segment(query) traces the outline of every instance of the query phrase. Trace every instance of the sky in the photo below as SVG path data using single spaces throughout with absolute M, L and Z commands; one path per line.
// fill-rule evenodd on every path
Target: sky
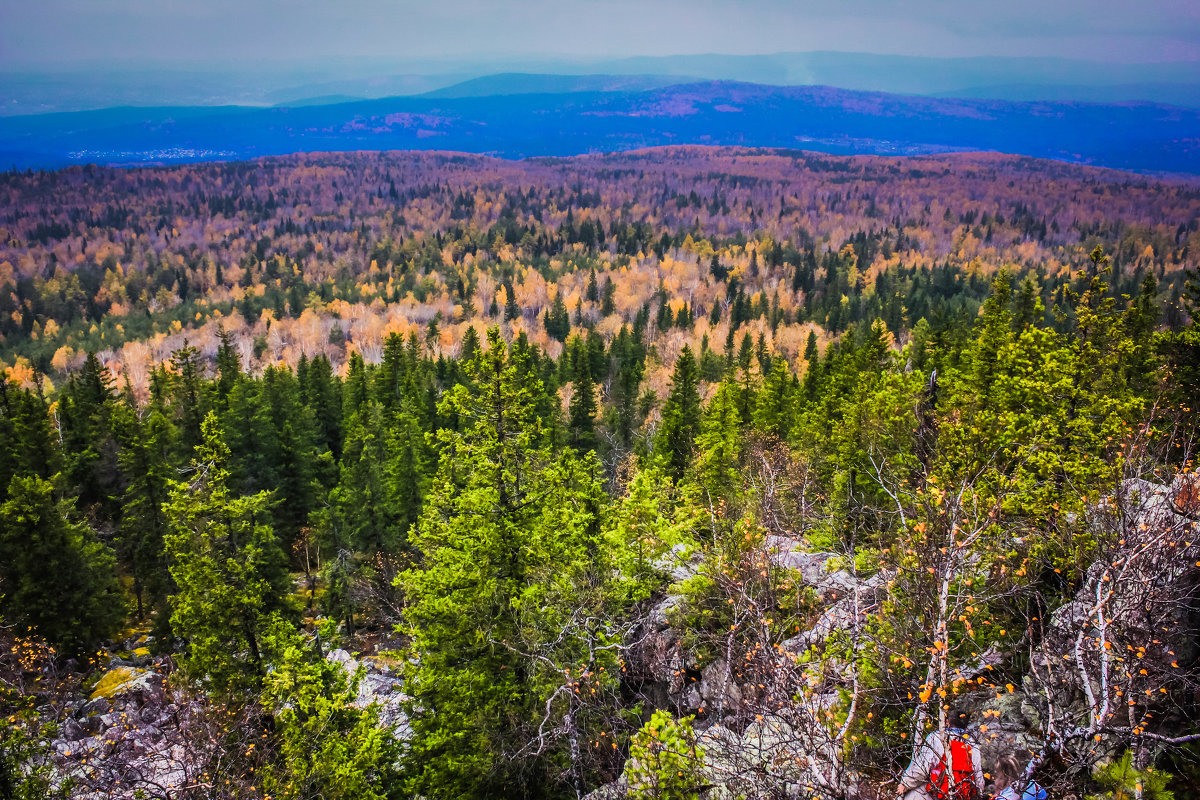
M 475 0 L 23 0 L 0 0 L 0 65 L 11 67 L 55 66 L 83 62 L 147 62 L 209 67 L 256 62 L 311 63 L 363 59 L 430 66 L 494 59 L 579 59 L 708 53 L 748 54 L 821 50 L 931 56 L 1056 56 L 1125 62 L 1200 61 L 1200 2 L 1194 0 L 776 0 L 525 0 L 503 3 Z

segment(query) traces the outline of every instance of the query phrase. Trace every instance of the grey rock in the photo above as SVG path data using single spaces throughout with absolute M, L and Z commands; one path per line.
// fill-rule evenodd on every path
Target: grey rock
M 702 671 L 698 687 L 700 695 L 711 714 L 721 710 L 727 712 L 735 710 L 740 706 L 743 698 L 743 691 L 736 681 L 725 660 L 719 658 Z
M 669 575 L 673 583 L 678 583 L 696 575 L 702 562 L 699 554 L 694 553 L 691 546 L 680 543 L 673 546 L 671 550 L 654 561 L 652 565 L 655 570 L 664 575 Z
M 647 625 L 657 631 L 664 631 L 669 630 L 669 615 L 682 604 L 683 597 L 676 595 L 670 595 L 651 609 L 647 617 Z
M 704 701 L 698 683 L 690 683 L 683 692 L 683 696 L 680 704 L 682 709 L 686 712 L 691 713 L 698 712 L 704 705 Z
M 358 668 L 359 662 L 355 659 L 346 651 L 342 649 L 335 649 L 328 652 L 325 659 L 331 662 L 340 664 L 345 668 L 348 673 L 353 674 Z
M 112 705 L 106 697 L 96 697 L 84 704 L 81 708 L 79 713 L 83 716 L 93 716 L 107 713 L 111 710 Z
M 73 742 L 82 738 L 86 735 L 86 731 L 81 723 L 73 719 L 68 719 L 62 725 L 59 732 L 59 738 L 64 742 Z

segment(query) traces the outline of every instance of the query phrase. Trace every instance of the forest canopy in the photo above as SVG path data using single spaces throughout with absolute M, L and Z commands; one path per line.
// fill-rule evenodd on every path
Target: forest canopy
M 451 154 L 322 155 L 128 171 L 87 168 L 0 176 L 0 358 L 0 710 L 11 724 L 0 737 L 0 784 L 26 796 L 210 798 L 779 797 L 843 798 L 894 792 L 897 777 L 928 732 L 967 728 L 990 764 L 1010 752 L 1052 791 L 1116 799 L 1142 785 L 1166 797 L 1199 781 L 1195 693 L 1200 686 L 1200 488 L 1194 461 L 1200 391 L 1200 190 L 1195 185 L 1009 157 L 841 158 L 759 150 L 672 148 L 627 154 L 511 163 Z

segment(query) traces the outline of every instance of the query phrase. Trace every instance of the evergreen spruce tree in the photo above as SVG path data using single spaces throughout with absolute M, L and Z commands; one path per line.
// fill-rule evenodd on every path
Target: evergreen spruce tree
M 185 342 L 184 347 L 172 354 L 171 365 L 173 371 L 169 378 L 171 403 L 179 433 L 178 445 L 184 460 L 190 459 L 193 451 L 203 440 L 201 425 L 209 406 L 203 379 L 203 367 L 199 351 Z
M 595 416 L 597 409 L 595 386 L 592 377 L 592 371 L 589 361 L 586 357 L 581 359 L 575 373 L 574 388 L 570 404 L 568 428 L 570 445 L 581 451 L 595 450 L 597 443 L 595 428 Z
M 114 557 L 86 525 L 71 520 L 69 502 L 55 498 L 53 483 L 33 475 L 15 476 L 8 487 L 8 498 L 0 508 L 0 615 L 24 629 L 27 625 L 66 655 L 81 656 L 114 633 L 124 619 L 125 606 L 116 578 Z
M 592 267 L 589 273 L 589 279 L 586 290 L 586 298 L 589 302 L 596 303 L 599 299 L 599 293 L 595 269 Z
M 1167 387 L 1167 397 L 1175 413 L 1180 415 L 1193 429 L 1200 423 L 1200 404 L 1195 399 L 1200 396 L 1200 273 L 1191 270 L 1181 300 L 1191 322 L 1181 330 L 1163 332 L 1156 337 L 1155 344 L 1156 353 L 1167 365 L 1171 379 Z
M 377 705 L 363 708 L 357 703 L 360 674 L 348 675 L 341 664 L 323 658 L 320 650 L 309 645 L 290 625 L 278 623 L 263 633 L 270 651 L 275 654 L 271 671 L 264 681 L 264 699 L 271 712 L 276 753 L 262 778 L 263 795 L 284 800 L 307 800 L 318 797 L 327 800 L 385 800 L 398 797 L 400 744 L 395 733 L 382 725 Z
M 514 288 L 510 280 L 504 283 L 505 294 L 506 298 L 504 316 L 505 321 L 510 321 L 518 319 L 521 315 L 521 310 L 516 301 Z M 564 305 L 561 310 L 564 319 L 566 316 L 566 310 Z M 561 300 L 558 300 L 558 304 L 555 308 L 561 307 Z
M 548 335 L 559 341 L 565 341 L 570 333 L 570 318 L 560 290 L 555 296 L 550 309 L 543 314 L 543 325 Z
M 12 478 L 17 475 L 32 475 L 47 480 L 59 472 L 61 464 L 60 455 L 52 440 L 49 408 L 44 398 L 30 390 L 18 389 L 7 381 L 0 381 L 0 503 L 4 500 Z
M 601 315 L 605 317 L 612 315 L 615 311 L 615 284 L 611 279 L 606 281 L 602 295 L 601 306 Z
M 697 459 L 695 468 L 696 480 L 714 501 L 718 498 L 732 498 L 733 491 L 739 484 L 738 461 L 742 443 L 741 418 L 738 408 L 739 387 L 727 381 L 721 383 L 705 411 L 696 440 Z
M 606 418 L 611 420 L 609 427 L 615 434 L 617 441 L 624 447 L 628 448 L 632 442 L 634 431 L 639 423 L 637 406 L 644 369 L 644 347 L 626 326 L 622 327 L 611 347 L 612 358 L 615 362 L 615 374 L 611 383 L 609 407 Z
M 409 792 L 431 798 L 555 797 L 560 775 L 573 773 L 568 740 L 579 733 L 562 719 L 578 702 L 571 692 L 558 692 L 567 675 L 600 674 L 602 651 L 586 648 L 587 632 L 578 628 L 604 598 L 597 582 L 612 574 L 598 523 L 603 499 L 595 459 L 579 459 L 569 451 L 555 455 L 544 443 L 534 399 L 540 390 L 535 379 L 522 380 L 509 351 L 493 328 L 474 377 L 475 393 L 455 386 L 444 399 L 464 421 L 463 432 L 439 431 L 444 456 L 412 540 L 422 556 L 419 565 L 399 578 L 408 602 L 403 630 L 411 639 L 411 658 L 405 689 L 412 698 L 412 746 L 407 762 Z M 559 720 L 539 754 L 514 757 L 536 734 L 547 710 Z
M 807 339 L 803 358 L 810 367 L 819 363 L 820 356 L 818 346 L 818 342 L 815 330 L 810 329 Z
M 316 444 L 318 452 L 328 450 L 335 460 L 340 458 L 342 446 L 342 414 L 341 383 L 335 375 L 329 359 L 320 354 L 309 363 L 307 373 L 304 380 L 300 381 L 303 400 L 311 411 L 316 428 Z
M 343 427 L 348 429 L 353 416 L 361 412 L 367 403 L 371 396 L 369 384 L 368 370 L 360 353 L 355 352 L 350 355 L 347 366 L 347 373 L 342 394 L 343 403 L 342 407 Z
M 223 400 L 227 398 L 235 383 L 241 378 L 242 372 L 240 359 L 233 344 L 232 338 L 222 324 L 218 329 L 219 344 L 216 357 L 217 379 L 216 389 L 218 399 Z
M 694 441 L 700 425 L 700 402 L 697 365 L 689 346 L 685 346 L 678 359 L 673 373 L 671 390 L 662 413 L 662 423 L 655 445 L 655 454 L 663 459 L 668 474 L 676 480 L 682 477 L 692 459 Z
M 132 408 L 127 409 L 125 442 L 120 455 L 120 464 L 127 481 L 118 536 L 118 551 L 132 578 L 138 618 L 144 618 L 147 604 L 158 612 L 157 626 L 160 634 L 169 629 L 169 610 L 166 599 L 172 588 L 164 551 L 167 522 L 162 506 L 168 499 L 174 469 L 170 463 L 174 445 L 174 429 L 160 407 L 155 404 L 148 409 L 144 420 L 138 420 Z
M 1002 351 L 1012 340 L 1012 315 L 1009 310 L 1010 286 L 1007 274 L 1001 270 L 992 281 L 992 291 L 985 303 L 973 337 L 973 343 L 966 357 L 968 373 L 966 377 L 969 390 L 979 403 L 987 403 L 993 384 L 1001 374 L 999 360 Z
M 59 418 L 65 480 L 76 493 L 78 506 L 98 519 L 109 523 L 119 517 L 120 475 L 117 467 L 118 447 L 113 423 L 115 397 L 110 374 L 93 353 L 89 353 L 80 371 L 69 380 L 60 399 Z
M 267 667 L 263 635 L 280 615 L 288 612 L 290 582 L 283 555 L 270 524 L 271 497 L 269 491 L 241 497 L 231 488 L 230 453 L 223 440 L 216 416 L 210 412 L 202 422 L 202 443 L 196 450 L 189 482 L 176 482 L 164 508 L 169 528 L 165 545 L 176 590 L 170 598 L 173 631 L 186 642 L 186 653 L 180 661 L 187 674 L 216 696 L 229 697 L 260 684 Z
M 480 349 L 480 344 L 478 334 L 473 326 L 469 326 L 463 335 L 463 339 L 461 344 L 460 359 L 464 364 L 473 361 L 476 357 Z
M 1045 310 L 1040 297 L 1040 288 L 1033 276 L 1029 274 L 1021 283 L 1017 293 L 1013 298 L 1012 321 L 1017 329 L 1021 330 L 1030 325 L 1037 324 L 1043 317 Z
M 794 378 L 786 362 L 781 358 L 776 360 L 770 371 L 765 377 L 755 405 L 753 419 L 755 427 L 764 432 L 776 436 L 782 441 L 786 441 L 791 430 L 795 414 L 793 403 Z

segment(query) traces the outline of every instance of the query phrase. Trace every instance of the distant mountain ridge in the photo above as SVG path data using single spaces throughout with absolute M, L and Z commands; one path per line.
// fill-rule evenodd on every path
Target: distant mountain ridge
M 499 96 L 522 94 L 564 94 L 586 92 L 640 91 L 677 85 L 681 83 L 696 81 L 695 77 L 682 78 L 672 75 L 601 74 L 585 75 L 555 75 L 532 73 L 500 73 L 468 80 L 419 95 L 424 98 L 457 98 Z
M 603 76 L 606 83 L 618 89 L 653 88 L 667 84 L 618 85 L 613 79 L 659 79 L 671 84 L 704 80 L 729 80 L 775 85 L 826 85 L 851 90 L 1011 100 L 1085 100 L 1104 103 L 1142 101 L 1200 107 L 1200 61 L 1138 64 L 1058 58 L 976 57 L 946 58 L 824 51 L 744 55 L 721 54 L 646 56 L 610 59 L 582 58 L 449 58 L 438 61 L 394 59 L 342 59 L 288 63 L 201 64 L 106 62 L 35 68 L 0 63 L 0 116 L 87 110 L 121 106 L 206 105 L 296 105 L 331 96 L 371 99 L 425 94 L 472 81 L 501 87 L 496 93 L 515 93 L 502 87 L 507 75 L 539 76 L 545 81 L 539 91 L 559 92 L 565 77 Z M 604 89 L 604 85 L 575 84 L 574 91 Z
M 1146 103 L 1092 104 L 942 98 L 846 90 L 823 86 L 776 86 L 728 81 L 703 81 L 640 90 L 578 91 L 451 96 L 398 97 L 367 101 L 272 108 L 129 108 L 0 119 L 0 166 L 56 166 L 74 163 L 134 164 L 244 158 L 309 151 L 386 150 L 458 150 L 512 158 L 569 155 L 675 144 L 736 145 L 806 149 L 833 153 L 903 155 L 959 151 L 995 151 L 1138 171 L 1200 174 L 1200 110 Z

